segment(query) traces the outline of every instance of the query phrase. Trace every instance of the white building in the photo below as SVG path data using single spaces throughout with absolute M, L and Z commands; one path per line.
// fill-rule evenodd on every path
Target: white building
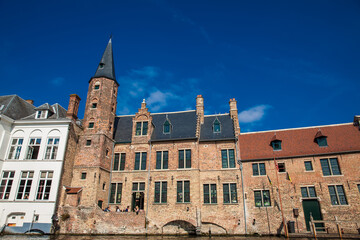
M 0 168 L 1 172 L 0 193 L 0 226 L 2 231 L 17 233 L 24 233 L 28 231 L 41 231 L 45 233 L 49 233 L 51 229 L 53 215 L 55 210 L 67 143 L 69 128 L 71 120 L 66 118 L 66 110 L 58 104 L 50 105 L 46 103 L 37 108 L 14 94 L 9 96 L 0 96 Z

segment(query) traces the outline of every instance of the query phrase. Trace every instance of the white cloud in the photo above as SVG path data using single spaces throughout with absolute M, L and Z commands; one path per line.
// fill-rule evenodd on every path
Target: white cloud
M 146 66 L 140 69 L 136 69 L 131 70 L 131 73 L 140 77 L 150 78 L 154 78 L 158 76 L 159 75 L 159 71 L 156 67 L 150 66 Z
M 158 111 L 167 105 L 170 99 L 173 99 L 179 97 L 169 92 L 163 92 L 157 89 L 156 90 L 150 93 L 149 96 L 146 101 L 153 111 Z
M 265 113 L 265 111 L 269 109 L 272 106 L 268 105 L 259 105 L 243 111 L 238 114 L 239 122 L 244 123 L 250 123 L 255 122 L 260 120 L 264 117 Z

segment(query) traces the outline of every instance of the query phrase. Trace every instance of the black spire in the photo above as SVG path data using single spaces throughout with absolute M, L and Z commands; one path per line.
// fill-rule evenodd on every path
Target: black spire
M 112 45 L 111 36 L 102 57 L 95 74 L 94 77 L 103 77 L 114 80 L 116 82 L 115 74 L 113 56 Z

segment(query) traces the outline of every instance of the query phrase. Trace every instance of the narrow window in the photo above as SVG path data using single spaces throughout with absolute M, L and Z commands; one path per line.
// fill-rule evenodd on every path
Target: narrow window
M 218 119 L 216 118 L 213 124 L 213 132 L 216 133 L 220 133 L 221 131 L 221 125 Z
M 87 139 L 89 140 L 86 140 L 86 146 L 90 146 L 91 144 L 91 140 Z
M 90 129 L 94 128 L 94 122 L 89 122 L 88 128 Z
M 254 163 L 253 165 L 252 163 L 253 172 L 253 176 L 266 175 L 265 163 Z
M 222 168 L 235 168 L 235 162 L 234 149 L 227 149 L 225 150 L 221 150 L 222 162 Z
M 34 118 L 39 119 L 46 119 L 47 117 L 48 110 L 47 112 L 47 110 L 43 110 L 41 111 L 40 109 L 38 112 L 37 110 L 36 117 Z
M 327 141 L 327 137 L 325 136 L 320 137 L 316 138 L 316 141 L 319 147 L 326 147 L 328 146 Z
M 155 182 L 155 187 L 154 202 L 157 203 L 166 203 L 167 201 L 167 182 Z
M 328 159 L 320 159 L 320 161 L 323 173 L 323 176 L 337 175 L 341 175 L 341 173 L 337 158 L 330 158 Z
M 305 168 L 305 170 L 308 171 L 313 171 L 313 169 L 312 162 L 310 161 L 306 161 L 304 162 Z
M 86 179 L 87 173 L 86 172 L 82 172 L 81 175 L 81 179 Z
M 110 198 L 110 203 L 115 203 L 119 204 L 121 203 L 122 189 L 122 183 L 111 183 Z
M 275 140 L 271 142 L 272 146 L 274 151 L 278 151 L 282 149 L 281 146 L 281 140 Z
M 146 163 L 147 153 L 145 152 L 139 152 L 135 153 L 135 165 L 134 170 L 146 170 Z
M 217 202 L 217 197 L 216 184 L 205 184 L 203 185 L 204 193 L 204 203 L 209 204 L 216 204 Z
M 278 167 L 278 172 L 286 172 L 285 163 L 277 163 Z
M 179 168 L 191 168 L 191 149 L 187 149 L 189 150 L 179 150 Z
M 116 153 L 114 155 L 113 170 L 116 171 L 123 171 L 125 169 L 125 165 L 126 153 L 120 153 L 122 154 Z
M 8 159 L 19 159 L 22 147 L 23 142 L 23 138 L 13 138 L 11 142 L 11 145 L 8 157 Z
M 104 182 L 102 188 L 102 190 L 105 190 L 106 184 L 106 182 Z
M 28 200 L 29 198 L 31 188 L 34 172 L 32 171 L 22 171 L 21 174 L 20 182 L 16 198 L 18 200 Z
M 98 90 L 100 87 L 100 83 L 96 82 L 98 83 L 95 83 L 94 88 L 94 90 Z
M 168 151 L 157 151 L 156 154 L 156 169 L 168 169 Z
M 189 203 L 190 201 L 190 181 L 177 181 L 177 202 L 180 203 Z
M 237 203 L 237 192 L 236 183 L 225 183 L 227 184 L 223 184 L 223 199 L 224 203 Z
M 342 185 L 334 185 L 332 186 L 328 186 L 329 190 L 329 192 L 332 206 L 333 205 L 346 205 L 348 204 L 347 201 L 345 194 L 344 189 Z
M 38 188 L 36 196 L 37 201 L 38 200 L 49 200 L 49 197 L 52 183 L 53 173 L 52 171 L 41 171 L 40 174 L 40 176 Z
M 0 199 L 9 199 L 9 197 L 11 190 L 14 178 L 15 171 L 3 171 L 0 188 Z
M 165 134 L 169 134 L 170 132 L 171 126 L 169 121 L 167 120 L 166 120 L 163 126 L 163 133 Z
M 59 142 L 59 138 L 48 138 L 46 149 L 45 155 L 45 159 L 56 159 L 57 155 Z
M 256 190 L 258 191 L 254 191 L 254 195 L 255 205 L 257 207 L 266 207 L 271 206 L 270 193 L 270 191 L 268 190 Z
M 41 138 L 31 138 L 28 146 L 27 159 L 37 159 L 40 147 L 41 142 Z
M 97 107 L 97 103 L 92 103 L 91 107 L 92 109 L 96 109 Z

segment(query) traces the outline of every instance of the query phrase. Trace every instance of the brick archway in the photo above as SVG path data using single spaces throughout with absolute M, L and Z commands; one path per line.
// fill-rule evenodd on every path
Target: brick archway
M 162 226 L 162 234 L 196 234 L 196 226 L 192 223 L 188 221 L 179 219 L 177 220 L 173 220 L 168 222 Z

